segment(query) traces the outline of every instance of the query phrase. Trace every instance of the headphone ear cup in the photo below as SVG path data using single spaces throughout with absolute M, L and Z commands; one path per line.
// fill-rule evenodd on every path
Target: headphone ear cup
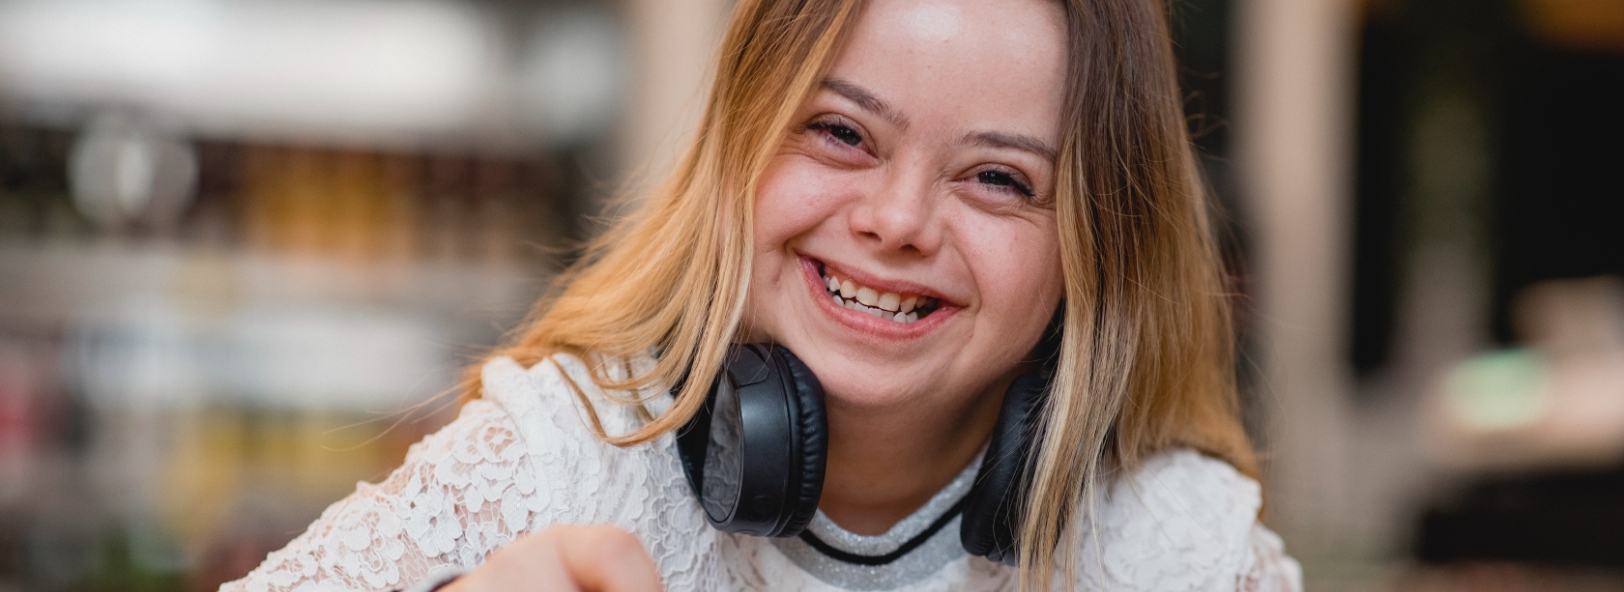
M 787 380 L 786 390 L 795 414 L 795 426 L 799 439 L 798 467 L 792 474 L 793 483 L 784 510 L 788 519 L 778 536 L 796 536 L 805 529 L 815 514 L 823 486 L 827 452 L 827 425 L 821 385 L 816 376 L 791 352 L 782 346 L 774 345 L 771 353 L 782 365 L 783 375 Z
M 802 532 L 815 514 L 822 489 L 827 451 L 827 425 L 820 382 L 804 364 L 785 348 L 751 343 L 731 347 L 729 360 L 712 385 L 705 404 L 677 435 L 677 447 L 686 475 L 711 525 L 723 531 L 765 536 L 795 536 Z
M 1050 379 L 1045 373 L 1034 372 L 1018 376 L 1006 391 L 1000 412 L 975 482 L 969 494 L 961 525 L 961 543 L 968 553 L 1013 566 L 1018 561 L 1016 533 L 1023 519 L 1022 494 L 1030 485 L 1032 468 L 1030 461 L 1035 454 L 1035 438 L 1042 406 L 1047 397 Z

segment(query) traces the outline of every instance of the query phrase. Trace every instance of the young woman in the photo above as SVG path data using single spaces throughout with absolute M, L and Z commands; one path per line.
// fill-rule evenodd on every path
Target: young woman
M 1261 503 L 1253 455 L 1235 415 L 1229 304 L 1185 127 L 1162 0 L 740 0 L 724 43 L 705 118 L 693 146 L 671 178 L 567 275 L 517 342 L 486 363 L 458 420 L 413 448 L 402 468 L 331 507 L 309 530 L 228 590 L 512 590 L 931 589 L 1289 590 L 1300 588 L 1297 566 L 1257 519 Z M 740 421 L 721 412 L 769 367 L 784 369 L 798 451 L 765 469 L 791 465 L 792 500 L 739 494 L 739 475 L 712 475 Z M 776 521 L 776 538 L 711 527 L 748 513 L 752 504 L 804 504 Z M 781 359 L 741 369 L 746 354 Z M 772 343 L 781 348 L 736 349 L 740 343 Z M 977 530 L 1002 520 L 1005 535 Z

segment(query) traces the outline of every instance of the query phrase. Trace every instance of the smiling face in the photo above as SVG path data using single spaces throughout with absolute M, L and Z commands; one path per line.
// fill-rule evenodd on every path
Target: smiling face
M 754 262 L 747 322 L 752 341 L 775 341 L 794 351 L 819 376 L 831 407 L 881 408 L 922 403 L 966 404 L 1016 367 L 1036 343 L 1062 297 L 1062 280 L 1054 206 L 1054 153 L 1059 144 L 1066 40 L 1060 4 L 1041 0 L 880 0 L 869 3 L 823 83 L 797 114 L 797 123 L 759 181 L 754 207 Z

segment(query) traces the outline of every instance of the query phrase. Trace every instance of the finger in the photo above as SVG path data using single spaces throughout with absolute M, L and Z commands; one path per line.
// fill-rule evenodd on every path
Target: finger
M 519 590 L 549 592 L 577 592 L 581 590 L 565 565 L 560 548 L 565 543 L 544 532 L 541 536 L 523 538 L 496 551 L 484 564 L 441 588 L 439 592 L 507 592 Z
M 546 592 L 582 592 L 582 588 L 578 585 L 563 557 L 563 542 L 551 542 L 542 547 L 550 552 L 537 553 L 533 555 L 533 562 L 525 570 L 527 578 L 522 581 L 525 585 L 511 590 L 532 590 Z
M 582 527 L 569 527 L 558 533 L 560 543 L 557 547 L 565 568 L 583 590 L 594 592 L 658 592 L 662 589 L 654 562 L 639 540 L 629 532 L 610 526 L 586 526 Z

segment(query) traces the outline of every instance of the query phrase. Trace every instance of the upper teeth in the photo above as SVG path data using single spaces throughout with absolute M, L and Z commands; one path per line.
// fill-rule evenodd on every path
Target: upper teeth
M 923 309 L 935 304 L 934 298 L 911 295 L 905 296 L 890 292 L 880 292 L 872 288 L 854 283 L 851 279 L 842 280 L 828 274 L 824 279 L 828 290 L 835 303 L 840 306 L 898 322 L 909 323 L 917 321 L 921 313 L 929 313 L 925 310 L 915 311 L 916 307 Z

